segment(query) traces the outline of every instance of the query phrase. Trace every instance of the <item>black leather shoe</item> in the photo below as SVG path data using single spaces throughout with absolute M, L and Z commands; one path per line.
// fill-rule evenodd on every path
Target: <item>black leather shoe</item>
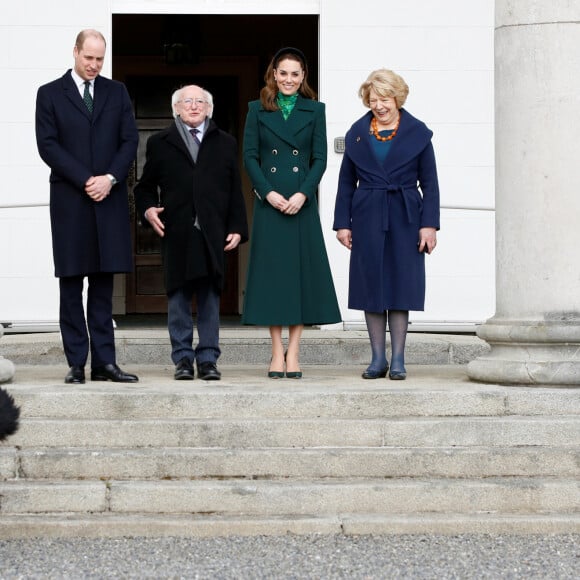
M 405 380 L 406 378 L 406 371 L 394 371 L 392 370 L 389 374 L 389 379 L 392 380 Z
M 103 366 L 92 368 L 91 373 L 91 381 L 108 381 L 128 383 L 133 383 L 138 381 L 138 377 L 135 375 L 126 373 L 119 368 L 116 364 L 108 364 Z
M 174 376 L 174 380 L 194 380 L 194 371 L 192 363 L 188 358 L 184 357 L 176 364 Z
M 85 384 L 85 376 L 84 367 L 80 366 L 71 366 L 64 380 L 65 384 Z
M 221 380 L 221 374 L 218 370 L 216 364 L 212 362 L 206 362 L 197 364 L 198 378 L 202 380 Z

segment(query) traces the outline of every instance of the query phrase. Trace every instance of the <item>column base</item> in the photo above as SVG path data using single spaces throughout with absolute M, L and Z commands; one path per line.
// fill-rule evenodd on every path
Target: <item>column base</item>
M 5 383 L 11 381 L 15 373 L 15 369 L 14 365 L 11 361 L 0 356 L 0 384 Z
M 468 364 L 467 373 L 471 380 L 480 382 L 506 384 L 520 384 L 542 386 L 580 386 L 580 321 L 567 322 L 557 321 L 512 321 L 491 319 L 478 329 L 477 335 L 490 344 L 491 350 L 485 355 L 476 359 Z

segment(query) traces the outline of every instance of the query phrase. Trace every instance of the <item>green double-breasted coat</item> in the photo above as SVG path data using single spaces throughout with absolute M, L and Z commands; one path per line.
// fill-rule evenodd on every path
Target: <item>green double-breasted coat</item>
M 266 111 L 259 101 L 250 102 L 245 126 L 243 146 L 245 167 L 252 182 L 255 193 L 250 253 L 242 323 L 268 326 L 306 324 L 326 324 L 340 322 L 341 318 L 321 228 L 317 202 L 317 188 L 326 168 L 327 152 L 325 107 L 322 103 L 299 96 L 293 110 L 286 121 L 280 111 Z M 265 198 L 270 191 L 275 191 L 288 198 L 296 192 L 302 192 L 308 199 L 297 215 L 286 215 L 273 208 Z

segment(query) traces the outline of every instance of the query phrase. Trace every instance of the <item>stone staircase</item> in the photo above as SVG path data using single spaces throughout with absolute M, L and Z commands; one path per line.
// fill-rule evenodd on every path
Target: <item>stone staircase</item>
M 580 389 L 547 389 L 474 384 L 467 379 L 464 364 L 410 364 L 407 382 L 360 379 L 364 365 L 304 363 L 304 380 L 267 380 L 264 365 L 222 364 L 223 381 L 173 382 L 171 364 L 125 364 L 127 370 L 140 374 L 139 384 L 90 383 L 76 389 L 62 384 L 63 365 L 33 365 L 19 361 L 13 383 L 6 386 L 23 409 L 20 431 L 0 446 L 0 538 L 36 536 L 130 536 L 316 533 L 543 533 L 580 531 Z M 343 346 L 341 360 L 347 360 L 345 353 L 352 345 Z

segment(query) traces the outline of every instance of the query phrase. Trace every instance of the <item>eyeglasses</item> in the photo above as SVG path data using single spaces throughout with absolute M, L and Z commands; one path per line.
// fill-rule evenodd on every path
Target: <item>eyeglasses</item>
M 186 107 L 191 107 L 195 104 L 196 106 L 200 106 L 200 107 L 207 103 L 208 101 L 198 98 L 194 99 L 190 98 L 180 100 L 176 102 L 181 103 Z

